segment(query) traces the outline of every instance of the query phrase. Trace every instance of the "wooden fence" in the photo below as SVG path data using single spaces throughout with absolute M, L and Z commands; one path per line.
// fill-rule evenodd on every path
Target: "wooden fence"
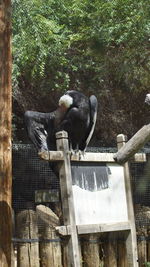
M 13 240 L 15 253 L 12 253 L 12 262 L 11 267 L 69 267 L 65 255 L 66 246 L 68 241 L 66 237 L 61 238 L 56 229 L 56 227 L 60 225 L 60 221 L 57 215 L 49 208 L 43 205 L 38 205 L 35 211 L 30 209 L 21 211 L 16 215 L 16 232 L 18 233 L 17 237 Z M 126 239 L 125 234 L 114 232 L 112 233 L 105 233 L 81 235 L 79 241 L 81 266 L 92 267 L 127 267 L 129 266 L 127 262 Z M 139 267 L 145 266 L 149 267 L 150 263 L 150 223 L 148 227 L 137 228 L 138 252 Z M 147 216 L 149 216 L 150 211 L 147 211 Z

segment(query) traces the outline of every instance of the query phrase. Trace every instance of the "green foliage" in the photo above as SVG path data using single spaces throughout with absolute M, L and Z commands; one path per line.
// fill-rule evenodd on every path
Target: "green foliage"
M 13 0 L 13 61 L 14 59 L 13 75 L 14 89 L 19 86 L 23 87 L 27 86 L 35 90 L 41 90 L 43 94 L 50 90 L 59 90 L 63 91 L 70 88 L 79 89 L 79 90 L 86 89 L 90 91 L 97 90 L 97 93 L 105 94 L 107 90 L 111 90 L 115 88 L 132 91 L 148 90 L 149 86 L 148 81 L 148 77 L 150 61 L 149 55 L 150 29 L 149 17 L 150 13 L 149 5 L 147 0 L 92 0 L 94 1 L 86 0 L 49 0 L 45 1 L 39 0 Z

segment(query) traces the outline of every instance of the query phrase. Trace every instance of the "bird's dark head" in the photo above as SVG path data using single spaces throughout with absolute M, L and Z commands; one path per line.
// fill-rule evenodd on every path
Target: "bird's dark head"
M 145 103 L 149 105 L 150 105 L 150 94 L 147 94 L 145 99 Z
M 71 96 L 67 95 L 63 95 L 59 100 L 59 107 L 63 109 L 63 110 L 67 110 L 68 109 L 72 106 L 73 102 L 73 98 Z

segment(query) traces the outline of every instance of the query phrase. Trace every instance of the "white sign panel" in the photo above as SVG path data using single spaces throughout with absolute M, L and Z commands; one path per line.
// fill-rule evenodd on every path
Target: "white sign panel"
M 90 224 L 112 223 L 123 222 L 128 221 L 126 196 L 125 189 L 124 176 L 123 167 L 115 163 L 111 163 L 107 164 L 94 166 L 78 166 L 72 167 L 73 184 L 72 188 L 74 201 L 76 222 L 77 225 Z

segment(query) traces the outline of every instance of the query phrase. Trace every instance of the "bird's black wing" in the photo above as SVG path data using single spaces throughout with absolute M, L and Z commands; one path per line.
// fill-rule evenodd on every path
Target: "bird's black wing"
M 51 129 L 51 131 L 49 130 L 51 125 L 53 120 L 54 120 L 54 114 L 52 113 L 44 113 L 33 111 L 26 111 L 24 117 L 24 119 L 28 135 L 32 142 L 34 144 L 38 151 L 41 150 L 48 150 L 48 141 L 50 133 L 53 130 Z
M 89 143 L 93 134 L 96 122 L 97 116 L 97 112 L 98 104 L 97 99 L 93 94 L 92 97 L 91 95 L 89 99 L 90 113 L 90 123 L 85 135 L 84 140 L 82 140 L 82 144 L 81 142 L 79 149 L 83 151 L 84 150 L 85 150 Z
M 81 132 L 82 134 L 82 125 L 81 114 L 80 110 L 76 107 L 71 107 L 73 108 L 69 109 L 64 118 L 60 124 L 58 128 L 58 131 L 62 131 L 63 130 L 67 132 L 68 134 L 69 144 L 71 149 L 75 150 L 78 149 L 78 145 L 79 141 L 82 137 Z

